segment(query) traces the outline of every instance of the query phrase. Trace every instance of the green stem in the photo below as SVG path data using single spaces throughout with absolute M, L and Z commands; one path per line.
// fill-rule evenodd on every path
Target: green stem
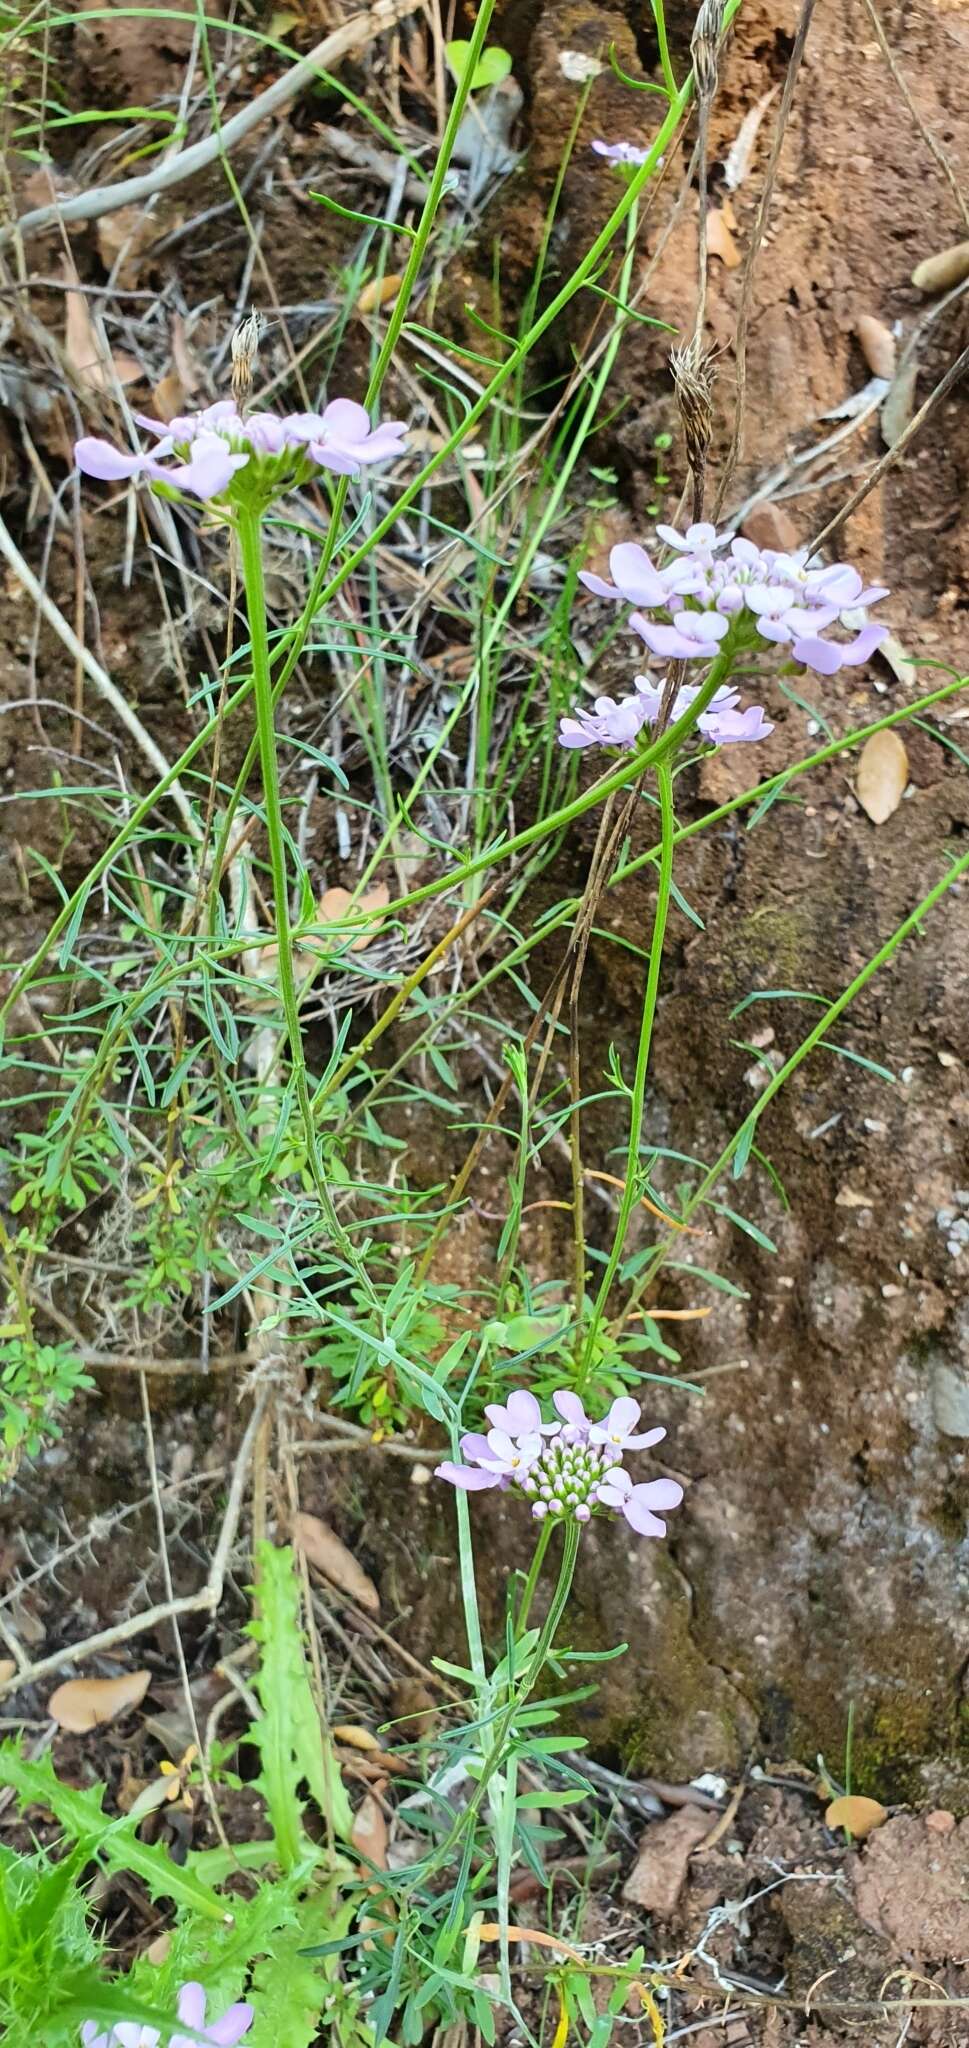
M 323 1216 L 332 1237 L 354 1271 L 362 1276 L 361 1260 L 340 1225 L 318 1155 L 315 1124 L 303 1049 L 289 910 L 285 830 L 282 817 L 268 635 L 262 543 L 262 520 L 259 512 L 246 508 L 238 513 L 237 529 L 248 616 L 256 727 L 273 893 L 279 986 L 298 1104 L 303 1120 L 308 1161 Z
M 657 35 L 658 49 L 666 90 L 671 100 L 677 98 L 678 90 L 670 56 L 665 16 L 664 0 L 651 0 Z
M 532 1601 L 550 1539 L 554 1523 L 546 1518 L 542 1524 L 538 1540 L 526 1580 L 520 1608 L 516 1619 L 515 1628 L 516 1639 L 520 1640 L 526 1631 Z
M 598 1333 L 607 1302 L 623 1253 L 629 1222 L 640 1193 L 640 1151 L 650 1050 L 657 1003 L 665 933 L 671 894 L 675 826 L 671 758 L 668 754 L 656 764 L 661 820 L 661 852 L 646 985 L 633 1084 L 630 1099 L 630 1122 L 624 1184 L 610 1253 L 596 1297 L 581 1370 L 577 1376 L 576 1391 L 582 1393 L 591 1372 Z M 581 1313 L 581 1304 L 576 1304 L 576 1314 Z
M 565 1526 L 565 1540 L 559 1574 L 549 1611 L 530 1659 L 528 1677 L 517 1687 L 494 1726 L 491 1752 L 485 1759 L 473 1794 L 444 1839 L 414 1870 L 414 1883 L 423 1886 L 429 1877 L 447 1861 L 466 1829 L 474 1824 L 487 1788 L 501 1764 L 504 1747 L 515 1719 L 534 1690 L 549 1655 L 572 1585 L 581 1530 L 579 1523 L 567 1522 Z

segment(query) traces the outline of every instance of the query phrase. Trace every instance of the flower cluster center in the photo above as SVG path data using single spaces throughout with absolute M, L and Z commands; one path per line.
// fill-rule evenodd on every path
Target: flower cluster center
M 566 1440 L 568 1431 L 544 1445 L 539 1455 L 520 1482 L 522 1489 L 533 1501 L 533 1515 L 538 1520 L 546 1517 L 588 1520 L 598 1500 L 598 1488 L 613 1465 L 620 1461 L 620 1454 L 610 1446 L 602 1447 Z

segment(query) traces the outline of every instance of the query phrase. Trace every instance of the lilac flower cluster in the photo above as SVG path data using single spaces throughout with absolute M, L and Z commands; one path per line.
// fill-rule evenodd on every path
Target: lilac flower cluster
M 649 677 L 639 676 L 633 680 L 637 696 L 616 701 L 606 696 L 596 699 L 593 713 L 579 709 L 574 716 L 561 718 L 559 741 L 566 748 L 584 748 L 596 744 L 632 748 L 643 726 L 656 722 L 662 699 L 662 689 Z M 774 730 L 760 705 L 751 705 L 739 711 L 739 691 L 721 686 L 696 722 L 698 731 L 715 745 L 759 740 Z M 683 685 L 674 698 L 671 715 L 674 722 L 686 711 L 700 692 L 696 687 Z
M 665 525 L 656 526 L 657 538 L 675 551 L 673 562 L 657 570 L 644 548 L 629 542 L 610 551 L 611 583 L 583 571 L 580 580 L 595 594 L 636 605 L 629 623 L 653 652 L 665 659 L 688 660 L 709 657 L 729 635 L 739 651 L 763 643 L 789 643 L 795 660 L 825 676 L 867 661 L 889 629 L 854 618 L 889 594 L 884 586 L 865 587 L 859 573 L 847 563 L 814 564 L 807 548 L 792 554 L 758 547 L 751 541 L 702 523 L 690 526 L 684 535 Z M 837 623 L 856 634 L 848 643 L 827 639 L 825 635 Z M 646 612 L 665 614 L 665 619 L 646 618 Z
M 650 651 L 665 662 L 705 660 L 724 655 L 740 658 L 776 645 L 785 646 L 794 660 L 826 677 L 868 660 L 889 629 L 866 621 L 865 610 L 889 594 L 883 586 L 866 587 L 857 570 L 847 563 L 820 564 L 804 549 L 792 554 L 765 548 L 706 523 L 696 523 L 682 534 L 668 525 L 656 526 L 657 539 L 673 551 L 672 559 L 659 569 L 642 546 L 628 542 L 612 548 L 609 559 L 612 582 L 585 571 L 579 579 L 595 595 L 634 606 L 628 622 Z M 596 699 L 593 712 L 581 711 L 561 723 L 560 743 L 579 749 L 594 744 L 633 747 L 644 725 L 655 721 L 662 693 L 651 678 L 635 678 L 636 697 Z M 773 730 L 759 705 L 738 709 L 738 691 L 722 687 L 697 721 L 699 732 L 717 745 L 756 740 Z M 673 706 L 674 719 L 688 709 L 698 691 L 682 687 Z M 847 640 L 831 637 L 833 627 L 853 635 Z
M 152 452 L 132 454 L 105 440 L 86 436 L 75 444 L 75 458 L 82 473 L 108 482 L 141 475 L 186 491 L 208 502 L 227 493 L 237 472 L 257 463 L 269 495 L 307 481 L 319 467 L 344 475 L 357 475 L 363 466 L 401 454 L 406 446 L 402 421 L 384 421 L 374 429 L 364 407 L 348 399 L 333 399 L 321 413 L 306 412 L 283 416 L 268 412 L 240 415 L 231 398 L 165 423 L 137 414 L 137 423 L 157 440 Z
M 544 1423 L 537 1399 L 525 1389 L 510 1393 L 506 1404 L 490 1404 L 485 1412 L 492 1426 L 485 1435 L 469 1432 L 460 1441 L 465 1464 L 444 1461 L 435 1475 L 467 1491 L 512 1488 L 530 1500 L 534 1519 L 587 1522 L 600 1510 L 619 1512 L 639 1535 L 665 1536 L 667 1526 L 656 1511 L 671 1511 L 684 1497 L 679 1483 L 665 1478 L 636 1485 L 621 1463 L 624 1451 L 650 1448 L 666 1436 L 663 1427 L 635 1434 L 641 1410 L 630 1396 L 619 1397 L 599 1423 L 590 1420 L 577 1394 L 563 1388 L 552 1396 L 559 1421 Z
M 189 1982 L 181 1987 L 178 2002 L 178 2015 L 181 2022 L 191 2028 L 214 2048 L 234 2048 L 252 2026 L 255 2011 L 250 2004 L 241 2002 L 232 2005 L 221 2017 L 206 2027 L 206 1993 L 201 1983 Z M 96 2022 L 88 2020 L 81 2027 L 82 2048 L 157 2048 L 163 2037 L 157 2029 L 135 2022 L 119 2021 L 107 2033 L 98 2033 Z M 186 2036 L 177 2032 L 168 2038 L 167 2048 L 195 2048 Z

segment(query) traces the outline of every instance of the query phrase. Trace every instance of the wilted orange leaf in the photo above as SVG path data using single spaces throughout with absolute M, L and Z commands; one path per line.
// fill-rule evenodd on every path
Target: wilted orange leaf
M 345 1745 L 362 1751 L 379 1752 L 380 1746 L 372 1732 L 355 1724 L 342 1724 L 331 1728 L 331 1734 L 335 1740 Z
M 372 1793 L 367 1793 L 354 1816 L 351 1834 L 351 1843 L 369 1863 L 380 1869 L 387 1868 L 387 1824 L 380 1803 Z
M 829 1804 L 825 1813 L 825 1823 L 831 1829 L 844 1828 L 853 1836 L 860 1839 L 882 1824 L 888 1817 L 886 1809 L 875 1799 L 853 1794 L 839 1797 Z
M 311 1514 L 300 1512 L 293 1517 L 293 1537 L 311 1564 L 366 1612 L 376 1616 L 380 1609 L 379 1594 L 374 1583 L 333 1529 Z
M 400 289 L 404 275 L 395 273 L 388 273 L 381 277 L 371 280 L 363 286 L 356 301 L 355 310 L 360 314 L 369 313 L 395 299 Z
M 739 266 L 741 258 L 733 233 L 735 221 L 730 203 L 726 199 L 722 208 L 711 208 L 707 216 L 707 245 L 709 255 L 718 258 L 730 270 Z
M 364 892 L 354 901 L 351 892 L 340 886 L 329 887 L 318 900 L 317 913 L 321 923 L 338 922 L 348 917 L 384 908 L 390 901 L 390 893 L 387 884 L 381 883 Z M 360 951 L 371 945 L 379 934 L 375 928 L 363 932 L 351 941 L 349 951 Z
M 87 1678 L 69 1681 L 58 1687 L 48 1703 L 48 1712 L 57 1725 L 72 1732 L 85 1733 L 112 1721 L 141 1704 L 152 1676 L 148 1670 L 137 1670 L 112 1679 Z
M 508 1941 L 523 1941 L 558 1950 L 580 1964 L 583 1960 L 577 1951 L 564 1941 L 542 1930 L 526 1928 L 515 1925 L 507 1927 Z M 479 1939 L 483 1942 L 500 1940 L 501 1930 L 497 1923 L 482 1923 L 477 1930 Z

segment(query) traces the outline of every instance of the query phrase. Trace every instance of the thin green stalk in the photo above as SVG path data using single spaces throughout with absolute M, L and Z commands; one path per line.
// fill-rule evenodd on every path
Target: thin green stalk
M 370 1289 L 366 1271 L 340 1223 L 326 1182 L 317 1147 L 315 1123 L 303 1048 L 289 911 L 285 831 L 282 817 L 268 636 L 262 543 L 262 521 L 259 512 L 247 508 L 239 512 L 237 527 L 249 625 L 256 723 L 273 894 L 279 986 L 298 1104 L 304 1125 L 308 1161 L 326 1225 L 341 1252 L 358 1277 Z
M 670 56 L 665 15 L 664 0 L 650 0 L 656 28 L 658 48 L 666 90 L 671 99 L 677 96 L 678 90 Z
M 485 1760 L 473 1794 L 444 1839 L 414 1870 L 414 1883 L 423 1886 L 429 1876 L 446 1862 L 466 1829 L 472 1825 L 480 1809 L 485 1792 L 501 1762 L 503 1749 L 516 1717 L 534 1689 L 546 1662 L 571 1589 L 574 1574 L 581 1528 L 578 1523 L 564 1523 L 564 1544 L 558 1579 L 548 1613 L 529 1661 L 528 1676 L 519 1687 L 512 1687 L 512 1696 L 495 1724 L 491 1754 Z
M 554 1525 L 552 1521 L 547 1519 L 542 1523 L 538 1540 L 526 1580 L 521 1603 L 515 1623 L 515 1635 L 519 1641 L 526 1631 L 532 1601 L 538 1581 Z
M 672 891 L 675 815 L 672 780 L 672 757 L 668 754 L 657 762 L 656 772 L 661 816 L 661 852 L 647 975 L 635 1070 L 630 1099 L 630 1122 L 623 1189 L 609 1257 L 596 1296 L 582 1362 L 575 1386 L 580 1395 L 588 1381 L 594 1359 L 596 1341 L 608 1298 L 622 1258 L 630 1219 L 640 1193 L 640 1156 L 649 1060 L 658 996 L 667 919 Z M 576 1303 L 576 1314 L 581 1312 L 581 1303 Z

